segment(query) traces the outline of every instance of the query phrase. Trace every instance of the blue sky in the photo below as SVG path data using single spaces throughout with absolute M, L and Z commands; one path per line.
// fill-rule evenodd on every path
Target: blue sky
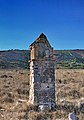
M 44 33 L 47 37 L 54 49 L 84 49 L 84 0 L 0 0 L 0 50 L 15 49 L 28 49 L 28 46 L 42 33 Z

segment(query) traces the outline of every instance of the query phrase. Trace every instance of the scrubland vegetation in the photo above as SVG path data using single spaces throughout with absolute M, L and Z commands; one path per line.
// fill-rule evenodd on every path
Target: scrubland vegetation
M 54 50 L 54 57 L 56 68 L 60 69 L 61 68 L 76 69 L 84 69 L 84 50 Z M 7 51 L 0 51 L 0 69 L 19 69 L 17 68 L 22 69 L 27 69 L 29 68 L 29 64 L 28 61 L 30 58 L 30 51 L 28 50 L 9 50 Z
M 82 69 L 57 69 L 55 74 L 56 76 L 56 84 L 57 82 L 56 89 L 56 94 L 57 100 L 56 98 L 57 105 L 57 109 L 58 110 L 54 111 L 36 112 L 36 107 L 35 105 L 31 105 L 28 101 L 29 95 L 29 70 L 10 70 L 6 69 L 4 70 L 0 70 L 0 120 L 68 120 L 68 116 L 69 112 L 72 112 L 74 108 L 76 112 L 76 114 L 79 118 L 79 120 L 83 120 L 84 118 L 84 111 L 83 106 L 81 110 L 80 106 L 80 102 L 84 104 L 84 70 Z

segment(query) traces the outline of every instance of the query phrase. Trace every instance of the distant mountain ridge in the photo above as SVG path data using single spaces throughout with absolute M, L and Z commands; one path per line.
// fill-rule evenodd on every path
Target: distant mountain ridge
M 30 57 L 30 53 L 29 50 L 7 50 L 5 51 L 0 51 L 0 69 L 19 69 L 23 68 L 21 69 L 25 69 L 29 68 L 29 64 L 28 61 Z M 74 68 L 80 68 L 84 69 L 84 50 L 80 50 L 76 49 L 78 50 L 54 50 L 54 55 L 56 68 L 71 68 L 69 69 Z

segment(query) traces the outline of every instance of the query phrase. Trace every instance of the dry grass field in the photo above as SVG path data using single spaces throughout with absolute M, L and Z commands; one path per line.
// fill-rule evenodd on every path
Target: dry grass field
M 59 107 L 56 112 L 36 112 L 35 110 L 35 106 L 31 105 L 28 101 L 29 93 L 29 71 L 27 70 L 0 70 L 0 120 L 68 120 L 68 113 L 73 111 L 73 106 L 79 108 L 80 107 L 80 103 L 84 103 L 84 70 L 82 69 L 57 69 L 55 74 L 56 76 L 56 83 L 57 83 L 56 87 L 56 91 L 57 95 L 56 94 L 57 99 L 56 101 Z M 79 120 L 84 120 L 84 113 L 83 113 L 78 109 L 77 110 L 77 115 L 79 118 Z M 65 109 L 60 108 L 64 105 L 65 107 Z M 68 105 L 72 107 L 69 107 L 69 111 L 68 109 Z
M 75 70 L 71 69 L 70 70 L 66 69 L 65 70 L 61 69 L 63 70 L 57 70 L 56 74 L 57 80 L 57 94 L 58 92 L 57 96 L 58 100 L 59 103 L 62 98 L 65 102 L 73 104 L 78 105 L 81 100 L 82 103 L 82 98 L 84 98 L 84 70 L 78 69 L 73 69 Z

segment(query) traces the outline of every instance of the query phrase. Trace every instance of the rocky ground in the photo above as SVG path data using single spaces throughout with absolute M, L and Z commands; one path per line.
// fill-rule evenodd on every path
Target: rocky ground
M 29 92 L 29 70 L 10 70 L 6 69 L 8 70 L 0 70 L 0 120 L 68 120 L 68 114 L 73 111 L 73 108 L 76 108 L 76 113 L 79 118 L 79 120 L 83 120 L 84 118 L 84 113 L 80 108 L 80 103 L 84 103 L 84 70 L 82 69 L 57 69 L 56 72 L 56 81 L 57 85 L 56 87 L 57 95 L 56 93 L 57 98 L 56 103 L 57 101 L 57 111 L 53 112 L 49 111 L 50 112 L 37 112 L 35 108 L 36 107 L 32 105 L 28 102 Z

